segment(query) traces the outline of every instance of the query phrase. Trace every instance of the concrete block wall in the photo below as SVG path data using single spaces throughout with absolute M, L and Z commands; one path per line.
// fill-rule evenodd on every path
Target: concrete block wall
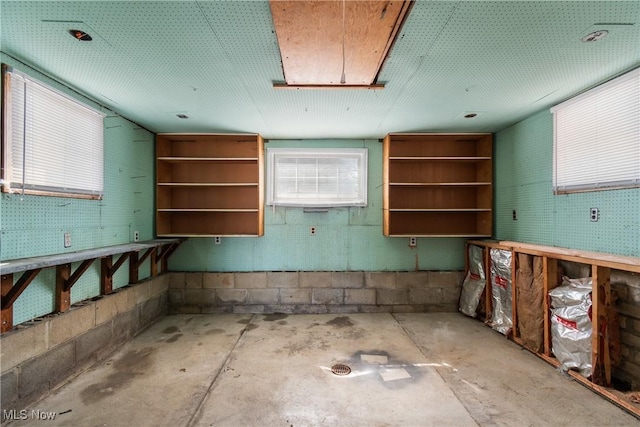
M 72 377 L 104 358 L 120 346 L 167 313 L 167 297 L 169 274 L 164 274 L 133 285 L 117 289 L 113 294 L 78 303 L 65 313 L 48 315 L 19 325 L 12 330 L 0 336 L 0 399 L 2 411 L 21 410 L 45 396 Z
M 457 311 L 463 272 L 457 271 L 375 272 L 174 272 L 170 273 L 169 294 L 169 313 L 337 313 Z

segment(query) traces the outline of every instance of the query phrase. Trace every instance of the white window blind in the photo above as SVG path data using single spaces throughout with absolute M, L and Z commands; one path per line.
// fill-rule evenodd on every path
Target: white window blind
M 3 190 L 15 193 L 40 194 L 74 197 L 100 198 L 103 193 L 103 123 L 104 115 L 40 83 L 26 75 L 14 70 L 7 70 L 5 78 L 5 93 L 11 95 L 5 97 L 4 114 L 6 136 L 4 140 L 5 148 L 3 162 L 4 169 Z
M 562 193 L 640 187 L 640 67 L 552 108 L 554 120 L 554 190 L 556 194 Z
M 353 206 L 366 206 L 367 200 L 367 149 L 343 149 L 339 148 L 325 149 L 309 149 L 267 148 L 267 205 L 314 207 Z

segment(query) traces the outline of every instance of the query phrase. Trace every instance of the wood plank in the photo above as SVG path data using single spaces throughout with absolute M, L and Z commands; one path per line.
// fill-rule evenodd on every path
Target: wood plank
M 67 263 L 56 266 L 56 280 L 55 303 L 55 311 L 62 313 L 67 311 L 70 307 L 70 289 L 65 289 L 66 282 L 69 278 L 71 274 L 71 263 Z
M 129 284 L 135 284 L 139 282 L 138 256 L 138 252 L 131 252 L 129 256 Z
M 158 239 L 147 241 L 110 246 L 79 251 L 36 257 L 24 258 L 4 261 L 0 262 L 0 267 L 2 274 L 6 274 L 55 266 L 57 265 L 81 261 L 91 258 L 100 258 L 104 256 L 137 251 L 161 245 L 182 241 L 182 239 Z
M 105 257 L 101 258 L 101 274 L 100 272 L 101 282 L 100 286 L 101 290 L 101 295 L 110 295 L 113 291 L 113 287 L 112 260 L 112 256 L 110 255 Z
M 68 279 L 66 280 L 64 285 L 65 291 L 70 291 L 73 286 L 77 281 L 86 271 L 95 260 L 95 258 L 91 258 L 83 261 Z
M 343 84 L 338 85 L 334 84 L 314 84 L 292 85 L 280 83 L 274 83 L 273 86 L 274 89 L 282 89 L 305 90 L 322 90 L 327 89 L 334 90 L 338 89 L 351 90 L 356 89 L 379 90 L 384 89 L 385 85 L 383 84 L 371 84 L 367 85 L 363 84 L 361 85 L 349 84 L 351 85 Z
M 512 249 L 511 252 L 511 264 L 512 262 L 511 271 L 512 295 L 512 300 L 511 304 L 512 308 L 512 334 L 514 340 L 520 344 L 522 344 L 518 328 L 517 305 L 517 292 L 518 294 L 516 275 L 517 277 L 518 262 L 516 254 Z
M 607 295 L 611 296 L 610 285 L 610 268 L 594 265 L 592 267 L 592 320 L 592 366 L 593 370 L 592 381 L 601 385 L 611 385 L 611 368 L 608 347 L 608 340 L 605 340 L 606 331 L 608 327 L 607 316 Z
M 515 248 L 519 252 L 528 253 L 534 255 L 549 255 L 561 260 L 571 261 L 581 263 L 590 264 L 633 272 L 640 272 L 640 257 L 635 257 L 595 252 L 574 249 L 517 242 L 511 241 L 500 241 L 501 244 Z
M 371 85 L 375 80 L 386 55 L 408 11 L 408 1 L 356 1 L 336 0 L 314 1 L 289 1 L 271 0 L 270 5 L 279 45 L 286 82 L 290 85 Z
M 13 287 L 13 274 L 3 274 L 1 277 L 0 286 L 2 307 L 0 310 L 0 333 L 3 333 L 12 329 L 13 327 L 13 304 L 9 304 L 5 307 L 5 302 L 9 293 Z
M 557 278 L 558 272 L 557 267 L 557 260 L 543 255 L 543 287 L 544 297 L 543 301 L 544 317 L 544 353 L 547 357 L 552 355 L 551 333 L 550 306 L 550 301 L 548 296 L 549 291 L 557 287 Z

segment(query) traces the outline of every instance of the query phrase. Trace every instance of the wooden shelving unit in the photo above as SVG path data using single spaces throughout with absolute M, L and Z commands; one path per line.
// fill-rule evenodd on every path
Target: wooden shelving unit
M 491 237 L 492 230 L 492 134 L 388 134 L 384 140 L 383 187 L 383 230 L 385 236 L 438 237 Z
M 179 236 L 183 237 L 204 236 L 263 236 L 263 140 L 258 134 L 158 134 L 156 140 L 157 167 L 156 171 L 157 189 L 156 231 L 158 236 Z

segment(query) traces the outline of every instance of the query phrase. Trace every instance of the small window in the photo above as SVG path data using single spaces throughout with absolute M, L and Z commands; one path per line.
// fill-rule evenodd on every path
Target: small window
M 640 69 L 636 69 L 552 108 L 554 120 L 554 192 L 558 194 L 574 192 L 640 187 Z
M 3 97 L 2 188 L 3 192 L 100 199 L 103 193 L 103 126 L 104 114 L 86 106 L 22 73 L 3 64 Z
M 356 206 L 366 206 L 367 200 L 367 149 L 343 149 L 339 148 L 323 149 L 309 149 L 267 148 L 267 205 L 311 207 Z

